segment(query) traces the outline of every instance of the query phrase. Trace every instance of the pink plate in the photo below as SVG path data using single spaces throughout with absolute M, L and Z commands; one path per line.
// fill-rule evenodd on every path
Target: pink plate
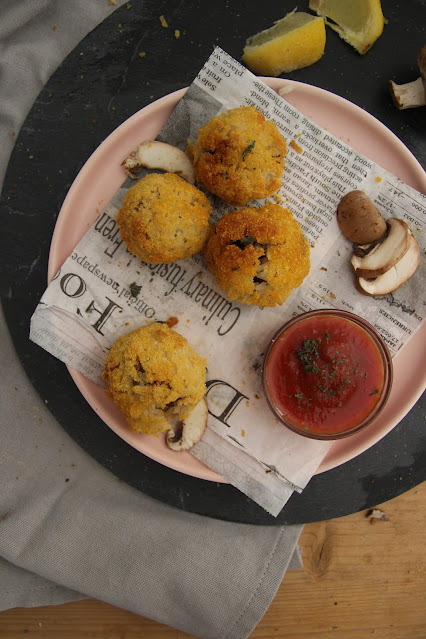
M 160 99 L 136 113 L 115 130 L 96 150 L 82 168 L 70 189 L 61 209 L 53 235 L 49 259 L 48 278 L 52 278 L 123 181 L 122 161 L 137 144 L 143 140 L 154 139 L 184 93 L 182 89 Z M 262 78 L 270 87 L 276 90 L 286 85 L 293 89 L 285 98 L 303 113 L 339 138 L 419 191 L 426 194 L 426 176 L 420 164 L 402 142 L 380 122 L 353 103 L 319 88 L 290 80 Z M 378 442 L 408 413 L 425 388 L 424 345 L 426 341 L 426 327 L 424 323 L 394 359 L 394 384 L 388 403 L 380 415 L 368 428 L 356 435 L 335 442 L 318 469 L 320 473 L 345 463 Z M 170 450 L 163 439 L 137 434 L 129 430 L 119 410 L 108 400 L 104 391 L 75 370 L 70 369 L 74 382 L 93 409 L 107 425 L 131 446 L 153 459 L 173 469 L 201 479 L 222 482 L 226 481 L 187 452 L 177 453 Z

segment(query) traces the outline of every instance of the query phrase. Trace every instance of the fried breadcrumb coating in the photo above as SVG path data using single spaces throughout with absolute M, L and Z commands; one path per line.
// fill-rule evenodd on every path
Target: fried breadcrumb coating
M 310 270 L 310 251 L 309 244 L 291 211 L 276 204 L 267 204 L 260 208 L 249 207 L 233 211 L 224 215 L 215 228 L 205 250 L 207 265 L 216 276 L 217 282 L 231 300 L 246 304 L 272 307 L 283 303 L 294 289 L 299 286 Z
M 211 228 L 209 221 L 211 206 L 204 193 L 174 173 L 156 174 L 152 173 L 139 180 L 126 194 L 117 216 L 117 223 L 120 229 L 121 236 L 129 251 L 143 261 L 152 264 L 167 263 L 190 257 L 202 250 L 210 236 Z
M 173 418 L 181 421 L 186 418 L 205 394 L 206 361 L 194 351 L 185 338 L 165 324 L 155 322 L 137 329 L 117 339 L 112 346 L 106 359 L 103 376 L 107 386 L 106 391 L 108 396 L 123 412 L 130 427 L 136 432 L 154 435 L 170 430 Z
M 199 129 L 198 137 L 194 145 L 188 149 L 193 158 L 196 181 L 212 193 L 217 195 L 234 206 L 243 206 L 253 199 L 266 198 L 279 189 L 284 168 L 284 161 L 287 151 L 285 140 L 273 122 L 265 119 L 261 112 L 252 106 L 232 108 L 225 113 L 215 117 Z

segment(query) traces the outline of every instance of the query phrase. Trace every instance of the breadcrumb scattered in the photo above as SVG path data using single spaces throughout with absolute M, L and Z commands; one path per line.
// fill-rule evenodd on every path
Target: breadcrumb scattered
M 159 18 L 160 21 L 162 26 L 165 28 L 168 28 L 168 24 L 163 14 Z
M 297 143 L 293 138 L 290 143 L 290 145 L 298 154 L 302 154 L 303 152 L 303 148 L 299 145 Z

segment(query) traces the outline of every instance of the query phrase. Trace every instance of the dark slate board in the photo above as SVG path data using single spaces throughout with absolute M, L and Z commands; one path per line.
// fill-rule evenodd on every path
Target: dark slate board
M 294 2 L 266 0 L 261 5 L 242 1 L 209 3 L 193 0 L 132 0 L 130 9 L 125 4 L 83 40 L 56 71 L 38 97 L 20 133 L 10 161 L 0 205 L 3 223 L 1 238 L 1 292 L 6 317 L 18 355 L 31 382 L 62 426 L 92 457 L 124 481 L 156 499 L 181 509 L 230 521 L 259 524 L 292 524 L 323 520 L 362 510 L 403 493 L 426 479 L 426 433 L 424 429 L 424 397 L 380 443 L 348 463 L 313 478 L 301 496 L 294 494 L 279 517 L 273 518 L 231 486 L 199 480 L 168 469 L 129 447 L 97 417 L 75 386 L 64 365 L 28 341 L 29 319 L 45 288 L 49 246 L 55 222 L 65 196 L 80 168 L 100 143 L 131 114 L 158 98 L 190 84 L 216 43 L 239 60 L 246 37 L 268 26 L 294 8 Z M 408 0 L 398 3 L 382 0 L 383 11 L 389 22 L 382 36 L 364 58 L 328 29 L 325 55 L 316 65 L 288 74 L 289 78 L 324 88 L 355 103 L 378 118 L 401 139 L 425 167 L 426 163 L 426 118 L 424 109 L 397 112 L 388 94 L 387 81 L 392 78 L 401 83 L 417 78 L 416 54 L 424 43 L 425 5 L 421 0 Z M 170 28 L 161 27 L 159 16 L 164 14 Z M 174 29 L 180 29 L 180 38 L 175 38 Z

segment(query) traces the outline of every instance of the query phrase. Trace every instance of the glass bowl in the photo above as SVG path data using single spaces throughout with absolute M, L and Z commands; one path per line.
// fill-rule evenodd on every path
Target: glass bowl
M 391 390 L 393 375 L 392 359 L 385 343 L 376 330 L 364 319 L 347 311 L 331 309 L 321 309 L 303 313 L 284 324 L 273 337 L 266 350 L 263 361 L 262 379 L 263 389 L 270 408 L 279 421 L 289 429 L 305 437 L 324 440 L 340 439 L 357 433 L 368 426 L 385 406 Z

